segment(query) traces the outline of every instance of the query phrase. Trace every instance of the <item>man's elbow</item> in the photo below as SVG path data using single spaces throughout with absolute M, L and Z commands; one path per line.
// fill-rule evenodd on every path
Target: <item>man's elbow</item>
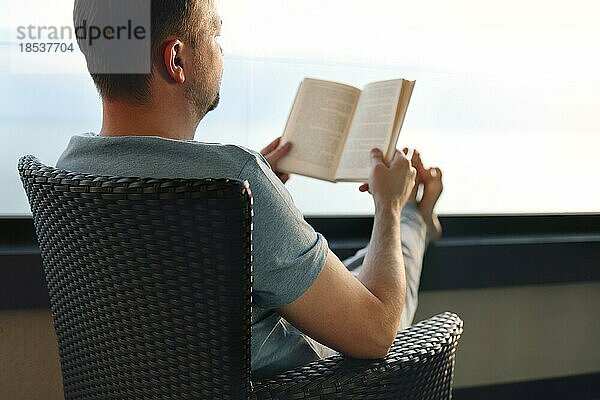
M 383 337 L 369 338 L 365 337 L 352 351 L 346 352 L 346 355 L 354 358 L 363 359 L 380 359 L 385 357 L 389 353 L 393 340 L 386 340 L 388 339 Z
M 365 336 L 367 343 L 364 347 L 369 350 L 365 352 L 366 356 L 361 358 L 384 358 L 389 352 L 393 343 L 397 337 L 401 314 L 403 307 L 400 306 L 392 311 L 388 309 L 381 309 L 371 314 L 374 318 L 371 319 Z
M 378 324 L 378 326 L 370 329 L 365 334 L 353 354 L 346 354 L 354 358 L 371 359 L 379 359 L 384 358 L 388 354 L 397 335 L 397 327 L 388 326 L 384 326 L 387 324 Z
M 385 358 L 388 354 L 391 348 L 391 344 L 388 346 L 381 346 L 373 347 L 371 348 L 360 357 L 356 357 L 354 358 L 371 359 L 381 359 Z
M 397 335 L 397 329 L 389 329 L 380 331 L 376 336 L 372 338 L 372 345 L 371 347 L 372 357 L 369 358 L 383 358 L 387 356 L 395 339 Z

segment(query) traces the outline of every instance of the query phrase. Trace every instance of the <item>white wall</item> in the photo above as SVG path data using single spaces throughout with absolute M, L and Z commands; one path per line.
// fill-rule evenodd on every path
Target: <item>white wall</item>
M 477 386 L 542 379 L 600 372 L 600 318 L 600 283 L 585 283 L 452 291 L 428 292 L 422 293 L 415 321 L 421 320 L 444 311 L 452 311 L 460 315 L 464 322 L 464 332 L 459 345 L 456 361 L 455 387 Z

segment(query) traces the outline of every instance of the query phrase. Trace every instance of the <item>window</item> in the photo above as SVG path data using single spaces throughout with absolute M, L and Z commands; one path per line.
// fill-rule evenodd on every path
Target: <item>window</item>
M 438 210 L 444 214 L 600 212 L 600 188 L 595 183 L 600 175 L 600 76 L 600 57 L 595 49 L 600 38 L 600 7 L 594 1 L 574 0 L 570 2 L 510 0 L 490 3 L 471 0 L 428 2 L 273 0 L 245 2 L 225 0 L 218 3 L 224 24 L 221 42 L 226 55 L 221 106 L 202 121 L 195 140 L 237 143 L 257 150 L 281 134 L 299 81 L 306 76 L 335 80 L 360 86 L 373 80 L 400 77 L 418 80 L 399 143 L 421 149 L 425 163 L 434 163 L 444 169 L 445 191 Z M 63 73 L 50 73 L 47 65 L 31 62 L 29 74 L 13 63 L 15 25 L 39 23 L 70 25 L 72 2 L 31 0 L 1 5 L 0 52 L 3 61 L 0 67 L 0 184 L 3 188 L 0 214 L 22 215 L 29 212 L 16 172 L 16 161 L 20 155 L 33 153 L 47 163 L 54 163 L 72 134 L 99 130 L 101 119 L 99 99 L 79 57 L 67 62 Z M 356 184 L 331 184 L 296 176 L 287 184 L 299 208 L 307 215 L 365 215 L 373 212 L 370 195 L 359 193 Z

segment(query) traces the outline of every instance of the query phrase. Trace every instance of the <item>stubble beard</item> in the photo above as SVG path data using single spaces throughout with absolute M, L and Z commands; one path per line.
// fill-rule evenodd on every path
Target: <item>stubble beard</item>
M 215 97 L 213 102 L 209 107 L 206 112 L 207 113 L 212 111 L 216 109 L 218 106 L 220 102 L 220 91 L 218 91 Z
M 209 84 L 206 80 L 200 79 L 195 79 L 194 83 L 188 87 L 185 92 L 185 96 L 190 103 L 195 113 L 198 124 L 207 113 L 216 109 L 220 102 L 220 81 L 216 94 L 211 93 L 207 93 L 207 88 L 211 86 Z

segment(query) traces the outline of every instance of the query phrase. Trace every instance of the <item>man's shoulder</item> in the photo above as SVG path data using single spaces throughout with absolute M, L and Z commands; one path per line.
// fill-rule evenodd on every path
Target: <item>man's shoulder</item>
M 214 142 L 204 142 L 193 140 L 180 140 L 156 136 L 103 136 L 93 133 L 84 133 L 72 136 L 69 147 L 80 145 L 92 146 L 96 147 L 113 146 L 125 147 L 132 146 L 141 151 L 146 148 L 176 148 L 183 151 L 196 152 L 210 152 L 227 156 L 237 156 L 248 159 L 262 156 L 252 150 L 239 145 Z
M 256 161 L 262 156 L 258 153 L 241 145 L 212 142 L 186 141 L 173 141 L 178 143 L 179 146 L 185 146 L 190 151 L 196 153 L 209 153 L 226 158 L 235 160 L 239 162 L 242 161 L 245 163 L 249 161 Z
M 240 175 L 254 172 L 260 169 L 259 164 L 265 159 L 258 153 L 240 145 L 169 139 L 157 136 L 132 136 L 104 137 L 90 132 L 73 136 L 67 148 L 56 165 L 60 168 L 103 174 L 115 174 L 165 176 L 173 176 L 194 178 L 209 177 L 221 177 L 236 178 Z
M 205 156 L 209 156 L 222 165 L 232 164 L 239 168 L 239 178 L 246 179 L 247 176 L 253 176 L 257 174 L 261 175 L 265 175 L 267 170 L 271 170 L 270 166 L 263 155 L 253 150 L 240 145 L 231 144 L 196 142 L 186 142 L 196 146 L 200 146 L 201 150 L 196 154 L 201 154 Z

